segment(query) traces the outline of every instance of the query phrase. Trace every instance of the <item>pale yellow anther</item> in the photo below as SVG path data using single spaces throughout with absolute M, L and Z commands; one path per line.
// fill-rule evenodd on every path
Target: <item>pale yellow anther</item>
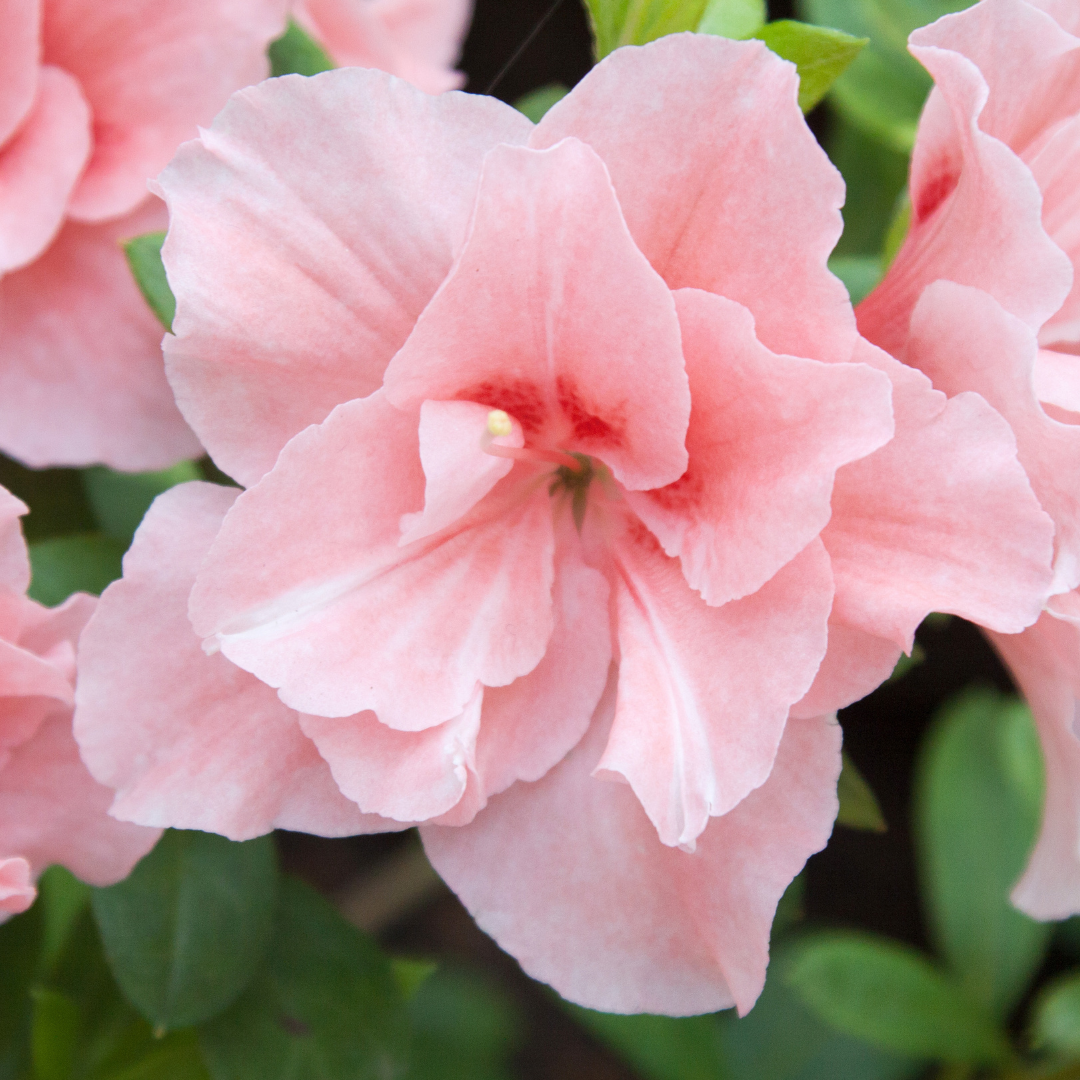
M 504 411 L 499 409 L 494 409 L 489 412 L 487 422 L 487 430 L 490 435 L 494 437 L 499 437 L 508 436 L 512 433 L 513 427 L 510 416 Z

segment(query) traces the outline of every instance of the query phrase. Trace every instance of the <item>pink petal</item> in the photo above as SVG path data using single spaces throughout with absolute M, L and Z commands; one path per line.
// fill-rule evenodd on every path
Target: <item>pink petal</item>
M 1016 459 L 1016 441 L 1006 422 L 976 393 L 964 393 L 947 400 L 922 374 L 862 342 L 855 357 L 884 371 L 892 379 L 896 436 L 886 446 L 838 471 L 833 496 L 833 517 L 821 535 L 830 555 L 837 588 L 833 617 L 869 635 L 889 640 L 910 651 L 917 626 L 930 611 L 949 612 L 1005 632 L 1017 632 L 1036 619 L 1050 584 L 1051 524 L 1034 499 L 1029 482 Z
M 470 402 L 455 401 L 447 402 L 425 401 L 420 410 L 419 441 L 420 458 L 425 474 L 425 499 L 423 512 L 402 518 L 401 545 L 427 537 L 454 523 L 476 505 L 513 467 L 512 461 L 485 453 L 482 443 L 487 432 L 489 408 Z M 524 441 L 519 423 L 513 422 L 511 435 L 489 440 L 497 445 L 521 448 Z
M 1029 169 L 1009 147 L 982 129 L 982 115 L 988 107 L 987 123 L 997 127 L 995 107 L 987 105 L 989 91 L 985 76 L 964 56 L 948 48 L 949 29 L 983 5 L 961 15 L 948 17 L 913 34 L 911 50 L 937 82 L 922 116 L 913 159 L 910 185 L 914 210 L 911 228 L 904 245 L 881 284 L 858 306 L 859 329 L 868 339 L 897 355 L 906 337 L 910 315 L 925 286 L 940 278 L 986 290 L 1013 314 L 1036 330 L 1062 304 L 1072 285 L 1072 264 L 1041 227 L 1042 198 Z M 997 11 L 1024 9 L 1048 28 L 1054 24 L 1026 4 L 1012 0 L 994 0 Z M 993 31 L 1011 50 L 1017 43 L 1003 24 Z M 1000 105 L 1011 112 L 1026 93 L 1026 86 Z
M 822 719 L 790 723 L 769 780 L 726 816 L 711 821 L 693 855 L 663 846 L 629 787 L 590 778 L 605 742 L 614 706 L 612 681 L 586 739 L 537 784 L 518 784 L 497 798 L 469 825 L 459 828 L 427 826 L 421 831 L 429 859 L 485 930 L 533 976 L 554 986 L 564 997 L 591 1008 L 623 1013 L 644 1012 L 686 1015 L 738 1005 L 740 1013 L 748 1012 L 764 983 L 770 927 L 778 899 L 809 855 L 825 845 L 837 810 L 835 787 L 840 768 L 840 727 Z
M 1076 727 L 1080 709 L 1080 629 L 1045 613 L 1036 624 L 1018 635 L 987 635 L 1009 668 L 1031 708 L 1042 743 L 1046 775 L 1046 792 L 1041 833 L 1024 874 L 1011 895 L 1015 905 L 1035 918 L 1059 920 L 1080 912 L 1080 730 Z
M 369 394 L 380 385 L 385 367 L 446 275 L 466 233 L 484 154 L 497 142 L 524 142 L 531 128 L 524 116 L 491 98 L 448 96 L 435 100 L 371 70 L 337 70 L 314 78 L 288 77 L 237 94 L 201 140 L 184 146 L 159 181 L 172 215 L 164 258 L 178 303 L 174 338 L 165 342 L 170 374 L 182 409 L 221 468 L 248 486 L 269 470 L 287 440 L 311 423 L 320 423 L 337 404 Z
M 539 124 L 529 145 L 546 148 L 571 135 L 591 145 L 607 165 L 625 217 L 636 243 L 672 289 L 696 287 L 732 298 L 752 310 L 760 340 L 773 351 L 825 360 L 847 360 L 855 337 L 845 288 L 826 269 L 826 261 L 840 234 L 844 185 L 806 125 L 798 106 L 796 70 L 758 42 L 735 42 L 707 35 L 671 35 L 641 48 L 617 50 L 595 67 Z
M 1036 397 L 1041 402 L 1074 413 L 1080 413 L 1080 357 L 1047 349 L 1041 349 L 1036 359 L 1033 375 L 1033 384 Z
M 83 221 L 98 221 L 130 212 L 146 197 L 146 178 L 161 170 L 183 140 L 195 136 L 197 125 L 210 121 L 233 91 L 264 78 L 268 71 L 265 49 L 284 29 L 287 0 L 187 0 L 183 3 L 162 3 L 157 0 L 49 0 L 44 4 L 43 45 L 45 61 L 63 68 L 77 78 L 94 113 L 94 154 L 70 204 L 70 214 Z
M 70 710 L 61 709 L 39 727 L 34 737 L 14 750 L 0 772 L 0 850 L 15 852 L 28 860 L 35 875 L 56 862 L 93 885 L 106 885 L 126 877 L 136 862 L 154 846 L 160 831 L 115 820 L 107 814 L 113 793 L 93 780 L 80 758 L 78 748 L 72 736 Z
M 68 223 L 44 255 L 25 269 L 0 279 L 0 344 L 6 361 L 0 367 L 0 449 L 32 466 L 106 464 L 125 470 L 160 469 L 200 453 L 199 445 L 178 412 L 163 371 L 160 346 L 162 330 L 133 281 L 118 240 L 165 226 L 164 207 L 155 199 L 129 217 L 95 227 Z
M 1070 33 L 1075 34 L 1080 30 L 1080 11 L 1072 0 L 1027 0 L 1035 7 L 1047 12 L 1064 29 Z
M 0 916 L 20 913 L 28 909 L 33 903 L 36 896 L 36 890 L 33 883 L 29 864 L 22 858 L 0 858 Z
M 0 23 L 5 29 L 0 41 L 0 70 L 4 73 L 0 83 L 0 146 L 1 148 L 27 115 L 35 98 L 40 60 L 40 40 L 41 0 L 1 0 L 0 5 Z
M 45 249 L 61 227 L 69 197 L 91 152 L 90 113 L 76 80 L 60 69 L 47 66 L 40 69 L 33 107 L 16 133 L 0 150 L 0 274 L 25 266 Z
M 630 505 L 658 538 L 668 555 L 680 557 L 687 581 L 710 604 L 719 605 L 757 590 L 819 535 L 831 515 L 830 501 L 836 468 L 875 450 L 892 437 L 891 385 L 884 375 L 864 365 L 824 363 L 774 354 L 757 341 L 751 312 L 737 303 L 697 290 L 683 289 L 676 296 L 693 403 L 686 443 L 691 464 L 673 485 L 627 496 Z
M 306 430 L 288 444 L 271 473 L 238 500 L 204 564 L 191 598 L 191 617 L 200 636 L 217 639 L 226 657 L 281 691 L 282 700 L 303 713 L 344 717 L 372 708 L 389 727 L 417 731 L 460 715 L 479 681 L 489 686 L 505 685 L 536 667 L 551 636 L 552 516 L 546 488 L 507 488 L 500 499 L 498 490 L 454 530 L 399 548 L 400 516 L 419 507 L 422 487 L 415 418 L 392 408 L 381 393 L 338 407 L 323 425 Z
M 393 824 L 364 816 L 338 790 L 324 761 L 300 729 L 297 715 L 282 705 L 272 690 L 219 655 L 207 657 L 187 618 L 187 599 L 195 574 L 237 490 L 192 482 L 162 494 L 147 515 L 125 560 L 125 577 L 107 589 L 81 641 L 75 729 L 85 762 L 99 781 L 118 791 L 110 813 L 119 818 L 151 825 L 204 829 L 242 840 L 279 827 L 332 836 L 393 828 Z
M 944 281 L 928 286 L 913 313 L 910 338 L 903 358 L 926 373 L 938 388 L 951 395 L 963 390 L 979 392 L 1009 422 L 1016 439 L 1019 459 L 1044 510 L 1050 515 L 1056 525 L 1053 592 L 1063 592 L 1080 585 L 1080 428 L 1062 424 L 1046 416 L 1035 397 L 1033 377 L 1038 349 L 1035 333 L 1024 323 L 1006 312 L 987 293 Z
M 611 736 L 596 772 L 607 779 L 626 778 L 665 844 L 691 850 L 710 819 L 727 813 L 769 777 L 790 707 L 807 692 L 825 653 L 832 586 L 828 560 L 820 541 L 815 541 L 754 595 L 712 608 L 686 585 L 677 562 L 666 557 L 640 524 L 620 541 L 614 551 L 617 580 L 614 587 L 620 663 L 617 706 Z
M 372 711 L 345 718 L 301 716 L 302 727 L 327 761 L 342 792 L 365 811 L 408 824 L 441 816 L 457 805 L 465 794 L 470 773 L 475 773 L 475 751 L 477 732 L 480 724 L 483 688 L 478 685 L 460 716 L 421 731 L 397 731 L 381 723 Z
M 23 593 L 30 583 L 30 567 L 27 549 L 21 530 L 20 517 L 28 512 L 28 507 L 4 488 L 0 486 L 0 588 L 9 589 L 16 593 Z
M 429 398 L 461 398 L 504 410 L 521 423 L 527 440 L 599 456 L 627 488 L 645 488 L 674 481 L 686 468 L 685 436 L 690 406 L 676 314 L 670 292 L 641 255 L 627 231 L 603 164 L 585 144 L 570 139 L 545 152 L 500 146 L 486 158 L 471 231 L 459 261 L 386 371 L 387 394 L 402 408 Z

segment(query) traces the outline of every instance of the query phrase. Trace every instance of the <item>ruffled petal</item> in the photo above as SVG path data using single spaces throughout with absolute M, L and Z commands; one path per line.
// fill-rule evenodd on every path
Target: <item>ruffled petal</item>
M 564 997 L 591 1008 L 620 1013 L 644 1012 L 680 1015 L 709 1012 L 736 1004 L 741 1014 L 750 1010 L 764 982 L 770 928 L 779 897 L 809 856 L 827 842 L 837 810 L 835 788 L 840 769 L 840 728 L 824 719 L 790 722 L 768 781 L 725 816 L 711 821 L 693 854 L 663 846 L 629 787 L 592 779 L 615 707 L 613 679 L 586 739 L 536 784 L 518 784 L 493 800 L 470 825 L 458 828 L 427 826 L 421 832 L 429 859 L 485 930 L 533 976 L 554 986 Z
M 598 456 L 630 488 L 654 487 L 675 480 L 686 468 L 685 436 L 691 406 L 672 293 L 636 248 L 624 222 L 603 163 L 587 146 L 571 138 L 546 151 L 498 146 L 486 159 L 470 235 L 458 263 L 385 373 L 388 398 L 403 408 L 430 398 L 458 398 L 505 410 L 521 424 L 527 440 Z
M 883 374 L 861 364 L 830 364 L 774 354 L 757 341 L 751 312 L 737 303 L 697 290 L 683 289 L 676 296 L 693 403 L 687 441 L 689 468 L 673 485 L 627 496 L 631 506 L 657 537 L 668 555 L 679 557 L 688 583 L 710 604 L 719 605 L 757 591 L 819 534 L 831 515 L 830 501 L 836 468 L 875 450 L 892 437 L 891 384 Z
M 51 246 L 34 264 L 0 279 L 0 345 L 5 361 L 0 367 L 0 450 L 32 466 L 106 464 L 122 470 L 160 469 L 200 454 L 200 446 L 177 410 L 163 368 L 160 345 L 162 330 L 133 281 L 118 240 L 163 227 L 166 222 L 163 204 L 154 198 L 129 217 L 95 226 L 67 223 Z
M 28 507 L 4 488 L 0 486 L 0 588 L 7 589 L 17 594 L 25 591 L 29 584 L 31 575 L 27 547 L 22 534 L 20 517 L 28 512 Z
M 532 127 L 521 114 L 494 99 L 451 94 L 434 100 L 378 72 L 346 68 L 312 78 L 286 77 L 238 93 L 200 140 L 183 146 L 159 182 L 172 216 L 163 256 L 177 300 L 176 337 L 165 342 L 170 374 L 181 408 L 220 467 L 248 486 L 269 470 L 288 439 L 312 423 L 320 423 L 337 404 L 372 393 L 380 384 L 384 369 L 447 274 L 466 234 L 484 154 L 498 142 L 523 143 Z
M 844 184 L 806 125 L 797 104 L 797 71 L 759 42 L 736 42 L 708 35 L 670 35 L 641 48 L 618 49 L 602 61 L 539 123 L 529 145 L 546 148 L 571 135 L 591 145 L 607 165 L 631 234 L 642 251 L 672 289 L 693 287 L 724 295 L 748 307 L 754 315 L 759 339 L 773 351 L 825 360 L 847 360 L 855 338 L 849 301 L 843 285 L 827 270 L 826 261 L 840 235 Z
M 329 836 L 393 829 L 393 823 L 365 816 L 338 791 L 325 762 L 300 728 L 297 715 L 281 704 L 274 691 L 221 656 L 205 656 L 187 618 L 187 599 L 198 568 L 237 490 L 194 482 L 174 488 L 159 497 L 145 518 L 125 561 L 125 577 L 108 588 L 82 638 L 75 729 L 85 762 L 97 779 L 117 791 L 110 813 L 125 821 L 219 832 L 239 841 L 281 827 Z
M 710 607 L 686 585 L 677 562 L 666 556 L 642 526 L 628 532 L 614 549 L 616 581 L 614 591 L 620 661 L 617 705 L 610 739 L 597 769 L 599 775 L 628 781 L 665 844 L 691 849 L 711 818 L 725 814 L 768 778 L 791 706 L 807 692 L 825 653 L 833 586 L 827 557 L 820 541 L 815 541 L 755 594 L 719 607 Z
M 0 23 L 5 29 L 0 41 L 0 70 L 4 73 L 0 85 L 0 148 L 19 126 L 30 110 L 36 94 L 40 59 L 40 34 L 41 0 L 1 0 L 0 5 Z
M 1047 349 L 1041 349 L 1035 363 L 1033 378 L 1035 395 L 1040 402 L 1073 413 L 1080 413 L 1080 357 Z
M 33 904 L 36 894 L 29 863 L 22 857 L 0 859 L 0 916 L 18 914 L 26 910 Z

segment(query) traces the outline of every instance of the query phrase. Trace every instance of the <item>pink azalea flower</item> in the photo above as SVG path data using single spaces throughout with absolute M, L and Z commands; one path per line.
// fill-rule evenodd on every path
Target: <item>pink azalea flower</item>
M 937 81 L 920 123 L 911 172 L 912 226 L 904 246 L 878 289 L 859 306 L 859 327 L 867 337 L 924 371 L 946 395 L 977 391 L 1008 420 L 1016 436 L 1019 457 L 1041 503 L 1056 523 L 1054 571 L 1044 616 L 1021 636 L 989 634 L 1032 705 L 1047 761 L 1048 790 L 1043 834 L 1013 900 L 1035 917 L 1060 918 L 1080 910 L 1080 743 L 1075 725 L 1080 694 L 1080 377 L 1080 185 L 1080 12 L 1078 5 L 1055 0 L 1037 5 L 1018 0 L 985 0 L 911 35 L 911 49 Z
M 610 1011 L 698 1012 L 754 1002 L 764 981 L 770 924 L 781 893 L 833 826 L 841 735 L 832 713 L 884 679 L 929 609 L 955 610 L 1012 633 L 1035 620 L 1049 584 L 1052 529 L 1019 466 L 1009 425 L 976 394 L 946 395 L 859 337 L 844 289 L 825 267 L 841 226 L 842 185 L 797 110 L 795 69 L 758 44 L 682 35 L 612 54 L 536 126 L 498 101 L 452 93 L 433 99 L 372 71 L 346 70 L 244 90 L 160 178 L 173 220 L 164 255 L 179 306 L 166 361 L 182 409 L 219 464 L 249 490 L 187 484 L 158 498 L 81 642 L 77 738 L 93 775 L 116 790 L 116 817 L 251 836 L 280 824 L 330 834 L 422 825 L 429 857 L 484 927 L 531 972 L 574 1000 Z
M 405 79 L 427 93 L 436 94 L 463 86 L 466 77 L 453 69 L 471 18 L 472 0 L 296 0 L 293 12 L 299 23 L 322 44 L 337 65 L 375 68 Z
M 9 914 L 25 910 L 35 898 L 33 882 L 43 869 L 58 862 L 89 883 L 105 886 L 123 878 L 156 841 L 159 831 L 118 821 L 107 815 L 113 793 L 93 780 L 81 760 L 72 732 L 77 639 L 97 603 L 93 597 L 77 593 L 56 609 L 46 609 L 25 595 L 31 573 L 18 519 L 27 507 L 0 487 L 0 913 Z
M 234 90 L 267 76 L 266 45 L 284 29 L 285 0 L 0 0 L 0 249 L 0 449 L 33 466 L 103 462 L 124 469 L 158 469 L 199 453 L 198 443 L 176 409 L 160 363 L 161 328 L 133 283 L 117 241 L 166 226 L 165 206 L 147 193 L 147 178 L 158 172 L 199 123 L 208 122 Z

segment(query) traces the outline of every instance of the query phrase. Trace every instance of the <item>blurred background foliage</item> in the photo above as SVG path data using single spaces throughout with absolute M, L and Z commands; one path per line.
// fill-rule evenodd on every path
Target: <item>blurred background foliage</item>
M 414 834 L 332 841 L 283 833 L 240 844 L 204 833 L 169 831 L 125 883 L 93 890 L 56 866 L 44 874 L 35 907 L 0 927 L 0 1080 L 530 1080 L 900 1080 L 907 1077 L 1080 1079 L 1080 921 L 1037 924 L 1013 909 L 1007 898 L 1034 841 L 1042 803 L 1042 763 L 1030 716 L 984 641 L 960 620 L 937 616 L 920 628 L 916 650 L 879 691 L 841 714 L 846 746 L 839 825 L 831 843 L 791 885 L 776 914 L 768 981 L 752 1013 L 682 1018 L 607 1015 L 572 1006 L 529 979 L 481 933 L 429 868 Z M 494 92 L 536 120 L 588 71 L 595 53 L 686 29 L 757 38 L 799 65 L 810 124 L 848 184 L 844 232 L 831 264 L 856 301 L 873 287 L 904 237 L 908 155 L 930 80 L 905 49 L 909 31 L 963 5 L 946 0 L 795 0 L 660 0 L 480 0 L 462 60 L 473 92 Z M 52 606 L 77 589 L 98 593 L 113 579 L 144 512 L 159 492 L 191 478 L 230 483 L 206 458 L 155 474 L 121 475 L 104 468 L 32 471 L 0 458 L 0 481 L 26 502 L 35 598 Z M 151 307 L 167 327 L 175 308 L 160 263 L 160 233 L 127 244 L 128 261 Z M 294 26 L 270 50 L 275 73 L 315 74 L 330 65 L 322 51 Z

